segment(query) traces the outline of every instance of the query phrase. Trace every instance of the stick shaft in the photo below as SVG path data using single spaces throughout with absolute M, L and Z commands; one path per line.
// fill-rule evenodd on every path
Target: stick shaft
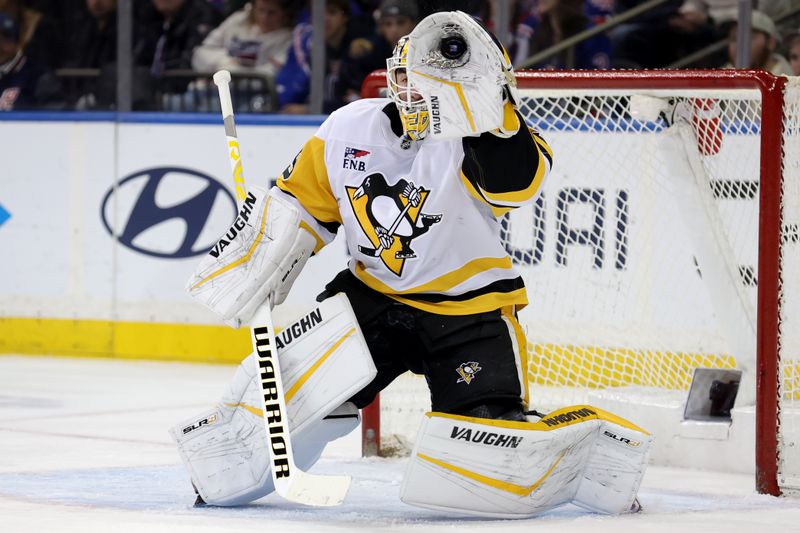
M 250 329 L 252 346 L 255 353 L 256 371 L 262 399 L 263 420 L 271 463 L 271 475 L 277 492 L 286 499 L 308 505 L 324 506 L 339 505 L 343 500 L 350 483 L 349 476 L 317 476 L 304 472 L 297 467 L 294 461 L 285 394 L 273 326 L 270 303 L 268 299 L 257 308 Z M 238 203 L 242 203 L 247 196 L 229 86 L 230 74 L 226 71 L 219 71 L 213 76 L 218 88 L 228 147 L 228 152 Z
M 230 90 L 230 74 L 226 71 L 221 71 L 214 75 L 214 81 L 217 86 L 219 95 L 228 149 L 228 155 L 233 178 L 237 202 L 241 204 L 247 196 L 246 187 L 242 167 L 240 150 L 233 112 L 232 100 Z

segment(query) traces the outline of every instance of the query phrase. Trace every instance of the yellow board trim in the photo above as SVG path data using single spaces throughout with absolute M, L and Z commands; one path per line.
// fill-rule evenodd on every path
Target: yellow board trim
M 529 486 L 519 485 L 495 479 L 445 462 L 420 453 L 416 456 L 423 460 L 460 475 L 496 489 L 511 493 L 521 497 L 528 496 L 540 487 L 552 473 L 557 466 L 568 452 L 569 448 L 563 450 L 545 473 L 535 482 Z
M 165 323 L 108 321 L 101 320 L 0 317 L 0 354 L 52 355 L 82 357 L 110 357 L 124 359 L 143 359 L 165 361 L 182 361 L 206 363 L 239 364 L 252 350 L 248 328 L 235 330 L 226 326 Z
M 262 218 L 257 237 L 251 244 L 247 252 L 244 256 L 233 262 L 215 271 L 203 279 L 193 285 L 189 290 L 195 290 L 207 282 L 239 266 L 248 262 L 251 258 L 256 249 L 261 243 L 263 239 L 269 203 L 272 198 L 267 198 L 261 216 Z
M 468 104 L 464 95 L 462 87 L 460 83 L 450 81 L 437 77 L 425 74 L 418 71 L 413 71 L 418 75 L 444 84 L 452 88 L 456 91 L 458 97 L 470 125 L 472 132 L 477 132 L 477 130 Z
M 228 364 L 239 364 L 252 350 L 248 328 L 233 329 L 226 326 L 168 323 L 111 321 L 103 320 L 19 317 L 0 317 L 0 354 L 36 355 Z M 538 386 L 581 387 L 599 388 L 640 385 L 687 391 L 694 367 L 736 368 L 735 359 L 729 355 L 705 354 L 558 344 L 538 344 L 528 343 L 528 383 L 534 393 Z M 785 365 L 782 371 L 783 391 L 792 391 L 785 396 L 800 400 L 800 363 Z M 633 374 L 624 370 L 648 366 L 647 361 L 658 361 L 657 368 Z
M 289 402 L 306 381 L 310 378 L 332 353 L 348 338 L 355 333 L 355 328 L 352 328 L 340 338 L 305 372 L 285 394 L 285 401 Z

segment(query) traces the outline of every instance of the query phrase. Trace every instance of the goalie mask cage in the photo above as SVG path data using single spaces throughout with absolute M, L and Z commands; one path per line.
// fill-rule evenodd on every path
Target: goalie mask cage
M 554 167 L 537 202 L 506 215 L 499 221 L 498 232 L 526 284 L 530 304 L 518 314 L 528 338 L 526 377 L 530 407 L 540 411 L 582 403 L 605 407 L 636 422 L 647 404 L 660 404 L 682 411 L 695 368 L 736 368 L 743 372 L 729 433 L 750 413 L 757 490 L 774 495 L 800 489 L 800 408 L 800 162 L 800 80 L 754 71 L 650 71 L 518 72 L 517 79 L 522 98 L 519 107 L 530 127 L 540 132 L 554 150 Z M 431 407 L 424 379 L 407 374 L 397 379 L 363 415 L 365 452 L 412 445 L 421 414 Z M 363 97 L 384 95 L 385 75 L 375 72 L 364 81 Z M 655 431 L 657 447 L 670 445 L 671 436 Z

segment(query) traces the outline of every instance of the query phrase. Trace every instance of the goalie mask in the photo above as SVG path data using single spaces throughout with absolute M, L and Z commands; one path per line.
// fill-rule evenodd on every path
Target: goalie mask
M 387 80 L 391 95 L 400 110 L 405 136 L 414 139 L 429 137 L 433 139 L 457 138 L 501 130 L 517 131 L 519 124 L 513 108 L 519 100 L 516 88 L 516 81 L 509 57 L 500 42 L 476 20 L 461 11 L 436 12 L 422 20 L 408 36 L 401 39 L 392 57 L 387 62 Z
M 412 87 L 408 81 L 407 72 L 407 59 L 409 44 L 409 37 L 405 36 L 400 39 L 394 49 L 392 56 L 387 59 L 387 84 L 390 97 L 397 107 L 399 111 L 404 133 L 403 141 L 416 141 L 424 139 L 427 135 L 429 130 L 429 116 L 428 107 L 422 95 Z

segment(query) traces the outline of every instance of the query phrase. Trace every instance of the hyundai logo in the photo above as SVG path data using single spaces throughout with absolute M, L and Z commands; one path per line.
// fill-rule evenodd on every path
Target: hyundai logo
M 206 253 L 213 245 L 236 214 L 235 200 L 229 191 L 212 177 L 190 169 L 177 167 L 164 167 L 144 170 L 127 176 L 106 192 L 101 209 L 101 217 L 106 230 L 123 245 L 139 253 L 162 258 L 186 258 Z

